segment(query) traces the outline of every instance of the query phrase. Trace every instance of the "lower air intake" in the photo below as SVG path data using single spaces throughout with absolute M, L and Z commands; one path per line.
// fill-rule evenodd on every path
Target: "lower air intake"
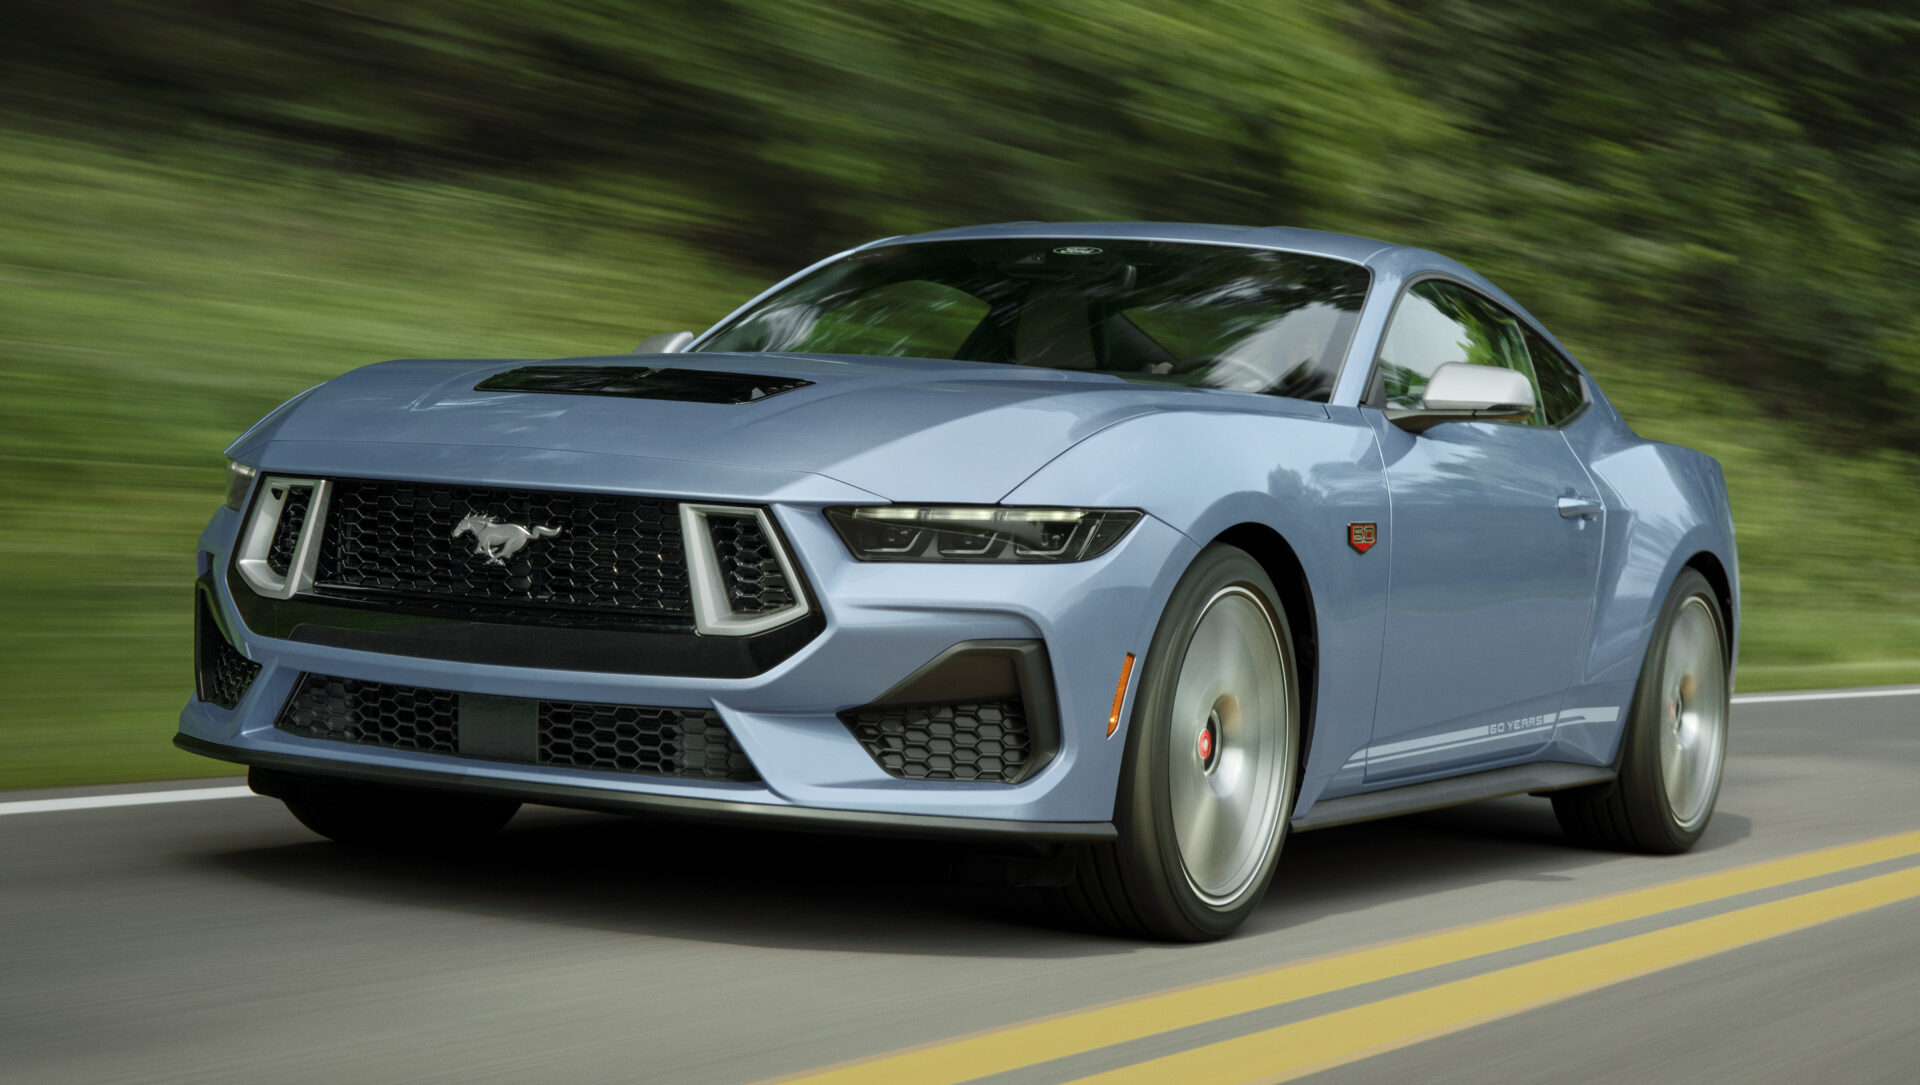
M 541 702 L 537 762 L 594 770 L 747 782 L 760 779 L 749 760 L 714 711 L 566 702 Z
M 623 705 L 494 697 L 309 674 L 303 676 L 274 725 L 293 735 L 495 761 L 504 761 L 653 776 L 748 782 L 761 779 L 717 713 L 709 709 Z
M 302 737 L 327 739 L 432 753 L 458 753 L 458 693 L 310 674 L 303 677 L 276 721 L 277 728 Z
M 1011 783 L 1020 778 L 1032 757 L 1033 743 L 1023 704 L 1019 699 L 904 707 L 866 707 L 841 713 L 842 721 L 885 772 L 898 778 L 935 781 L 981 781 Z

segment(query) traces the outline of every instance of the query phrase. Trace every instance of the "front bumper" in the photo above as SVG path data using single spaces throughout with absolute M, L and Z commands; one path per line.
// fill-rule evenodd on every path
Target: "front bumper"
M 319 763 L 307 757 L 208 742 L 177 732 L 173 744 L 184 751 L 272 773 L 516 799 L 523 802 L 601 812 L 812 831 L 938 838 L 1047 840 L 1065 842 L 1103 842 L 1118 836 L 1111 822 L 1042 822 L 818 809 L 715 798 L 687 797 L 541 781 L 509 781 L 482 775 L 428 774 L 373 764 L 333 762 Z M 275 782 L 255 779 L 254 787 L 263 794 L 278 795 Z
M 1122 658 L 1144 653 L 1154 617 L 1195 547 L 1183 535 L 1148 516 L 1112 552 L 1090 562 L 1056 565 L 863 564 L 852 559 L 815 504 L 769 505 L 819 602 L 825 625 L 814 639 L 766 671 L 740 678 L 442 660 L 277 637 L 249 625 L 225 571 L 238 527 L 236 514 L 221 510 L 201 538 L 203 584 L 220 626 L 260 672 L 232 710 L 195 697 L 182 712 L 176 744 L 193 752 L 273 771 L 496 795 L 561 806 L 861 832 L 1067 840 L 1109 840 L 1124 735 L 1108 737 L 1106 725 Z M 751 782 L 688 779 L 487 760 L 301 737 L 273 725 L 300 677 L 309 673 L 494 696 L 710 709 L 718 713 L 761 777 Z M 901 779 L 886 773 L 850 732 L 839 713 L 873 702 L 957 643 L 981 641 L 1040 641 L 1052 664 L 1058 745 L 1043 767 L 1014 783 Z

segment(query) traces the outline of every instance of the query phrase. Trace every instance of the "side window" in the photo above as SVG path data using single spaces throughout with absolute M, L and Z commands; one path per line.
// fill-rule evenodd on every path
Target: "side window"
M 1566 421 L 1587 402 L 1586 384 L 1576 368 L 1538 333 L 1523 326 L 1524 339 L 1535 368 L 1545 424 L 1558 425 Z
M 1418 408 L 1431 375 L 1443 364 L 1458 363 L 1501 366 L 1523 373 L 1535 387 L 1539 400 L 1539 383 L 1525 344 L 1521 323 L 1496 305 L 1464 287 L 1440 280 L 1426 280 L 1415 285 L 1401 298 L 1382 342 L 1377 380 L 1386 407 Z M 1543 412 L 1537 411 L 1528 424 L 1544 424 Z

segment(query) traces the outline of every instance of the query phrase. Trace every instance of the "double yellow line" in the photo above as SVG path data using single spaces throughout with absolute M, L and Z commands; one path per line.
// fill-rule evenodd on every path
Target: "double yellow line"
M 852 1062 L 777 1080 L 823 1085 L 949 1085 L 1461 961 L 1756 891 L 1920 854 L 1918 831 L 1818 851 L 1174 989 Z M 1186 1085 L 1286 1080 L 1833 920 L 1920 896 L 1920 868 L 1907 868 L 1562 954 L 1191 1049 L 1082 1080 L 1110 1085 L 1179 1081 Z

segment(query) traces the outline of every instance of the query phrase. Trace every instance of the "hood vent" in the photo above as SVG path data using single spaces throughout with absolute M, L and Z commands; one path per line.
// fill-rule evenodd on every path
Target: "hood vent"
M 475 386 L 475 390 L 639 398 L 721 404 L 749 403 L 813 384 L 802 379 L 694 369 L 612 366 L 535 365 L 496 374 Z

